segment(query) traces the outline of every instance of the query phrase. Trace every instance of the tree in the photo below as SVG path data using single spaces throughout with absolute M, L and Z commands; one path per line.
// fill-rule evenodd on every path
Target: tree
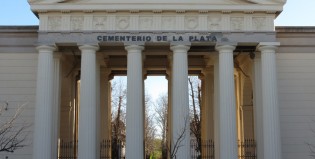
M 112 158 L 120 158 L 122 154 L 121 153 L 122 146 L 126 141 L 126 133 L 125 118 L 126 98 L 126 87 L 122 79 L 118 79 L 120 80 L 113 82 L 112 87 L 112 107 L 117 109 L 113 109 L 112 122 Z
M 146 113 L 148 115 L 145 115 L 145 132 L 144 136 L 145 144 L 145 150 L 146 158 L 148 158 L 154 153 L 155 147 L 155 130 L 156 132 L 155 126 L 153 121 L 153 117 L 152 114 Z
M 167 129 L 167 121 L 168 111 L 167 113 L 168 107 L 168 98 L 166 94 L 161 94 L 157 100 L 155 104 L 155 120 L 158 127 L 160 128 L 161 132 L 161 139 L 162 157 L 163 159 L 167 158 L 167 143 L 166 139 Z
M 192 106 L 192 117 L 190 123 L 191 134 L 193 134 L 195 139 L 196 139 L 197 143 L 196 151 L 201 152 L 201 112 L 200 113 L 201 107 L 201 85 L 198 79 L 197 79 L 193 77 L 189 77 L 188 80 L 190 93 L 190 97 L 191 101 L 190 102 Z
M 170 149 L 169 147 L 168 149 L 170 156 L 171 159 L 177 159 L 177 153 L 179 149 L 179 148 L 183 146 L 183 145 L 182 141 L 183 142 L 186 136 L 187 131 L 189 131 L 187 127 L 189 120 L 189 116 L 187 116 L 183 119 L 185 120 L 183 128 L 179 131 L 176 138 L 175 139 L 177 140 L 173 140 L 174 142 L 170 145 Z
M 154 116 L 151 109 L 152 107 L 151 101 L 151 97 L 149 95 L 145 94 L 145 100 L 144 107 L 145 115 L 144 128 L 145 132 L 144 136 L 145 144 L 145 150 L 146 158 L 150 158 L 151 155 L 154 154 L 155 148 L 155 138 L 156 133 L 155 124 L 153 120 L 154 118 Z
M 118 78 L 118 80 L 114 80 L 112 86 L 112 105 L 114 109 L 112 111 L 112 126 L 113 130 L 112 135 L 112 157 L 114 157 L 119 154 L 121 143 L 125 143 L 126 141 L 126 109 L 127 91 L 125 82 L 122 78 Z M 154 152 L 155 148 L 154 144 L 155 136 L 155 125 L 153 121 L 153 114 L 150 110 L 151 104 L 151 97 L 146 95 L 145 98 L 144 108 L 145 113 L 144 122 L 144 130 L 145 152 L 145 156 L 149 156 Z
M 30 125 L 26 123 L 19 124 L 18 125 L 17 120 L 20 116 L 23 110 L 23 107 L 27 104 L 23 104 L 19 106 L 18 107 L 15 111 L 13 115 L 8 117 L 3 117 L 3 115 L 7 113 L 8 108 L 9 104 L 7 101 L 3 101 L 5 102 L 0 102 L 1 103 L 0 110 L 0 125 L 0 152 L 12 152 L 12 154 L 15 150 L 20 149 L 26 146 L 25 142 L 28 134 L 26 130 Z

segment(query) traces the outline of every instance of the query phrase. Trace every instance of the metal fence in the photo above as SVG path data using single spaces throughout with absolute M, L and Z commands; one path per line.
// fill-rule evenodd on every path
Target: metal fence
M 59 140 L 58 146 L 59 148 L 58 155 L 58 159 L 77 159 L 77 148 L 78 142 L 76 141 L 71 141 Z
M 240 159 L 255 159 L 257 158 L 256 147 L 256 141 L 253 139 L 246 139 L 243 141 L 239 141 L 238 146 L 240 151 L 239 158 Z
M 124 147 L 124 142 L 117 140 L 118 141 L 104 140 L 100 142 L 100 159 L 123 159 L 125 158 Z M 77 159 L 78 145 L 78 141 L 71 141 L 59 140 L 58 147 L 59 145 L 58 158 L 59 159 Z
M 100 159 L 124 159 L 125 157 L 125 152 L 124 154 L 125 147 L 123 142 L 118 140 L 116 141 L 107 140 L 103 140 L 100 144 Z M 191 152 L 191 159 L 214 159 L 215 155 L 215 148 L 214 141 L 212 140 L 205 140 L 201 141 L 201 143 L 199 146 L 197 140 L 191 140 L 190 148 Z M 58 155 L 58 159 L 77 159 L 78 143 L 78 141 L 68 141 L 60 140 L 58 145 L 59 147 Z M 251 139 L 245 139 L 244 141 L 240 141 L 238 142 L 239 154 L 239 159 L 256 159 L 257 157 L 256 148 L 256 144 L 255 140 Z
M 215 155 L 215 150 L 214 141 L 210 140 L 205 140 L 201 141 L 201 143 L 199 147 L 197 140 L 191 140 L 191 158 L 194 159 L 214 159 Z M 244 141 L 240 141 L 238 142 L 239 154 L 238 158 L 241 159 L 255 159 L 257 158 L 256 147 L 256 143 L 254 139 L 245 139 Z
M 201 141 L 200 145 L 199 146 L 197 140 L 191 140 L 191 158 L 194 159 L 214 159 L 214 155 L 215 149 L 213 140 L 205 140 Z

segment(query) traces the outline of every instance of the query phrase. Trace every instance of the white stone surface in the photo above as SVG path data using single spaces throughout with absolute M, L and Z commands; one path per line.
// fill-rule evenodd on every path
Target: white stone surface
M 256 146 L 257 152 L 257 159 L 264 159 L 264 148 L 263 127 L 263 114 L 262 95 L 262 86 L 261 62 L 261 53 L 256 53 L 254 61 L 254 67 L 253 71 L 254 77 L 253 82 L 254 88 L 253 93 L 254 91 L 254 117 L 255 123 L 254 121 L 255 129 L 255 136 L 256 142 L 257 148 Z
M 110 12 L 123 11 L 129 11 L 134 12 L 143 11 L 156 11 L 160 10 L 169 11 L 189 11 L 194 10 L 201 11 L 237 11 L 241 12 L 246 11 L 271 11 L 275 13 L 278 11 L 282 11 L 282 8 L 286 0 L 196 0 L 192 2 L 191 0 L 162 0 L 158 1 L 148 0 L 110 0 L 106 1 L 98 0 L 70 0 L 72 1 L 64 0 L 29 0 L 30 5 L 32 10 L 38 12 L 53 11 L 57 10 L 74 11 L 72 10 L 78 11 L 79 10 L 88 12 L 93 11 L 106 10 Z
M 56 144 L 52 144 L 53 132 L 52 134 L 53 123 L 52 118 L 53 120 L 54 93 L 54 64 L 53 53 L 56 48 L 51 46 L 38 46 L 37 49 L 39 53 L 38 58 L 37 84 L 36 91 L 36 102 L 35 113 L 34 144 L 34 148 L 33 155 L 34 159 L 40 159 L 47 158 L 47 156 L 52 156 L 52 150 L 53 150 L 52 146 Z
M 219 77 L 219 57 L 217 53 L 214 57 L 214 134 L 215 152 L 215 159 L 220 159 L 220 114 L 219 95 L 220 90 L 219 89 L 219 82 L 220 84 Z
M 315 145 L 314 134 L 315 122 L 315 109 L 314 105 L 315 101 L 314 95 L 315 89 L 314 81 L 315 77 L 315 53 L 314 49 L 308 53 L 302 51 L 302 47 L 295 48 L 302 52 L 280 52 L 276 53 L 277 59 L 277 74 L 280 116 L 282 151 L 282 159 L 312 159 L 308 144 Z M 289 40 L 291 43 L 292 38 L 288 38 Z M 289 51 L 295 51 L 290 48 Z
M 40 13 L 40 26 L 39 30 L 44 31 L 78 31 L 82 30 L 89 31 L 93 30 L 98 31 L 112 30 L 123 31 L 129 30 L 130 31 L 158 31 L 162 30 L 167 31 L 177 30 L 190 32 L 195 31 L 216 31 L 214 32 L 223 31 L 265 31 L 274 31 L 273 19 L 276 17 L 272 14 L 257 12 L 244 13 L 236 12 L 221 13 L 215 12 L 178 12 L 180 13 L 175 12 L 162 12 L 158 13 L 150 12 L 128 13 L 124 12 L 110 13 L 106 12 L 90 13 L 83 12 L 79 13 L 63 13 L 57 12 Z
M 143 90 L 144 92 L 143 83 L 143 65 L 142 50 L 145 48 L 142 46 L 134 45 L 130 45 L 125 47 L 128 53 L 127 54 L 127 97 L 126 120 L 126 159 L 144 159 L 144 120 L 143 122 L 144 116 L 144 101 Z
M 234 50 L 236 46 L 228 45 L 220 45 L 215 47 L 219 54 L 219 104 L 220 108 L 219 112 L 220 128 L 219 127 L 220 133 L 220 158 L 225 159 L 238 159 L 237 150 L 237 140 L 236 135 L 237 137 L 236 124 L 236 108 L 235 95 L 234 74 L 233 50 Z
M 173 153 L 177 158 L 184 159 L 190 159 L 190 127 L 188 93 L 188 57 L 187 52 L 190 47 L 185 45 L 175 45 L 170 48 L 173 51 L 172 74 L 172 127 L 173 125 L 172 131 L 172 135 L 171 152 L 177 151 L 177 153 Z
M 202 111 L 201 128 L 201 134 L 202 140 L 213 140 L 214 138 L 214 71 L 213 73 L 214 70 L 210 68 L 207 68 L 203 70 L 202 89 L 202 95 L 203 93 L 202 101 L 203 103 L 201 113 Z
M 96 85 L 97 79 L 96 81 L 97 74 L 96 76 L 97 71 L 96 66 L 96 52 L 99 48 L 96 46 L 84 45 L 79 47 L 82 53 L 81 58 L 81 73 L 80 104 L 79 115 L 78 150 L 78 159 L 97 159 L 99 158 L 98 154 L 99 140 L 97 129 L 99 127 L 97 119 L 98 115 L 96 114 L 99 113 L 97 106 L 98 102 L 97 101 L 97 92 Z
M 60 72 L 61 55 L 59 54 L 54 56 L 54 75 L 53 83 L 54 81 L 53 88 L 53 109 L 52 114 L 53 112 L 52 119 L 52 142 L 52 158 L 57 158 L 58 154 L 58 144 L 59 132 L 60 114 L 60 98 L 61 94 L 60 83 L 61 79 L 60 81 L 61 70 Z
M 281 43 L 261 43 L 257 48 L 261 51 L 262 87 L 262 94 L 263 122 L 264 154 L 264 158 L 273 159 L 282 159 L 280 127 L 279 114 L 278 97 L 276 65 L 276 56 L 275 51 L 280 44 Z

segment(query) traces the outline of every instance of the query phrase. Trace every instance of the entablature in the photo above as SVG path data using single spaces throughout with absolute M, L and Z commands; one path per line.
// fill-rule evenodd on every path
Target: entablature
M 58 11 L 50 12 L 42 12 L 39 14 L 40 22 L 39 30 L 51 32 L 58 31 L 102 31 L 135 32 L 158 31 L 192 31 L 196 32 L 201 31 L 221 32 L 258 31 L 274 31 L 274 23 L 275 15 L 274 13 L 254 12 L 208 12 L 186 11 L 150 12 L 107 12 L 103 11 L 95 12 L 79 12 Z

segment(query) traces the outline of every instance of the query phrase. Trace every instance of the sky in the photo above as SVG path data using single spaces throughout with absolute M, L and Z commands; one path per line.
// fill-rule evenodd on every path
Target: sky
M 315 26 L 315 0 L 288 0 L 284 7 L 284 11 L 279 15 L 275 21 L 275 26 Z M 31 12 L 30 7 L 27 0 L 2 0 L 0 8 L 0 25 L 38 25 L 38 20 L 36 16 Z M 147 89 L 149 94 L 152 96 L 153 100 L 157 98 L 159 94 L 167 92 L 167 80 L 163 77 L 148 77 L 146 81 L 146 85 L 151 89 Z M 158 80 L 159 84 L 156 84 Z

